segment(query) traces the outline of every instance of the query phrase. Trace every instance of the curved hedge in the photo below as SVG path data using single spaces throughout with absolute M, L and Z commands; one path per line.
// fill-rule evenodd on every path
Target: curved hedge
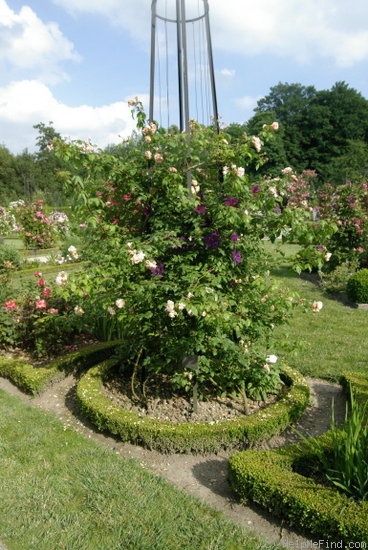
M 302 457 L 304 461 L 313 461 L 314 457 L 309 444 L 297 444 L 270 451 L 243 451 L 232 456 L 229 461 L 229 482 L 243 502 L 249 500 L 260 505 L 276 516 L 286 519 L 290 524 L 299 526 L 327 540 L 362 543 L 368 543 L 368 501 L 355 502 L 335 489 L 319 484 L 314 480 L 293 471 L 294 466 Z M 368 377 L 352 373 L 347 373 L 342 376 L 342 384 L 347 387 L 351 384 L 353 393 L 357 400 L 368 400 Z M 328 447 L 330 440 L 329 432 L 317 439 Z
M 94 365 L 110 356 L 121 342 L 118 341 L 94 344 L 77 351 L 70 353 L 55 360 L 44 366 L 38 367 L 24 361 L 17 359 L 11 359 L 0 356 L 0 376 L 7 378 L 23 391 L 32 395 L 38 394 L 47 386 L 57 379 L 63 376 L 63 372 L 81 371 Z
M 124 440 L 163 452 L 192 452 L 201 453 L 216 452 L 224 448 L 245 447 L 253 446 L 282 431 L 298 419 L 308 404 L 310 392 L 307 384 L 301 375 L 288 368 L 283 369 L 283 380 L 289 387 L 289 391 L 274 404 L 249 416 L 231 420 L 221 421 L 216 424 L 162 421 L 140 416 L 135 412 L 124 410 L 101 392 L 104 376 L 113 365 L 114 361 L 106 361 L 90 369 L 80 380 L 77 387 L 77 398 L 82 411 L 101 431 L 108 431 Z

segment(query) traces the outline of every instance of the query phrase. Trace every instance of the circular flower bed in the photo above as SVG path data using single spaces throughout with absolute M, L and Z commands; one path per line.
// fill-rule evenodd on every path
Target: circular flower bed
M 77 398 L 82 411 L 101 431 L 108 431 L 126 441 L 164 452 L 193 452 L 198 453 L 217 452 L 225 448 L 244 448 L 256 445 L 282 431 L 291 424 L 296 422 L 308 404 L 309 398 L 309 387 L 300 374 L 286 367 L 282 370 L 282 378 L 288 389 L 275 403 L 250 415 L 212 423 L 198 422 L 174 422 L 146 417 L 123 408 L 112 400 L 103 390 L 104 381 L 114 364 L 114 360 L 108 360 L 89 370 L 80 380 L 77 387 Z

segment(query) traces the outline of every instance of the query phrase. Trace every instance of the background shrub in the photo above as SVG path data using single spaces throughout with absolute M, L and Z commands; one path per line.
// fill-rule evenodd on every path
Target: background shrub
M 14 248 L 4 243 L 0 242 L 0 275 L 3 275 L 11 271 L 20 267 L 21 261 L 21 257 L 18 251 Z
M 348 280 L 347 287 L 347 291 L 350 298 L 354 301 L 358 303 L 368 303 L 368 269 L 362 269 L 356 273 Z

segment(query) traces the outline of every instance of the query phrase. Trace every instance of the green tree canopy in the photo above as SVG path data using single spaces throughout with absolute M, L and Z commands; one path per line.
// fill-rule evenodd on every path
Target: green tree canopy
M 300 84 L 284 84 L 280 83 L 271 89 L 269 94 L 258 102 L 254 117 L 248 123 L 248 132 L 256 132 L 261 121 L 267 116 L 279 122 L 283 146 L 283 150 L 277 149 L 268 151 L 272 164 L 277 165 L 281 163 L 280 155 L 285 154 L 282 164 L 290 164 L 298 173 L 305 169 L 316 170 L 321 180 L 336 177 L 336 170 L 331 171 L 330 167 L 339 158 L 345 155 L 352 141 L 368 142 L 368 101 L 358 92 L 343 82 L 338 82 L 329 90 L 318 91 L 312 86 L 304 86 Z

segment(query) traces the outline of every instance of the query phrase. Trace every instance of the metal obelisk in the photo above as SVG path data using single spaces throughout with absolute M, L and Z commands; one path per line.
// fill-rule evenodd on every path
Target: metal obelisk
M 193 10 L 193 3 L 191 3 L 191 12 L 187 10 L 186 0 L 160 0 L 152 0 L 151 39 L 150 82 L 150 94 L 149 115 L 150 121 L 155 119 L 155 105 L 157 101 L 156 82 L 161 77 L 158 73 L 160 60 L 159 46 L 165 48 L 166 64 L 167 70 L 166 75 L 167 97 L 169 97 L 168 88 L 175 76 L 169 75 L 175 50 L 177 70 L 175 87 L 177 119 L 180 131 L 187 131 L 190 119 L 197 119 L 193 103 L 199 103 L 198 96 L 201 95 L 203 105 L 205 93 L 206 95 L 208 120 L 199 122 L 218 126 L 218 113 L 209 14 L 209 7 L 208 0 L 199 0 L 196 14 Z M 157 30 L 160 23 L 161 33 Z M 169 101 L 167 98 L 166 105 L 167 110 Z M 168 55 L 172 55 L 169 62 Z M 202 89 L 206 86 L 206 90 Z

